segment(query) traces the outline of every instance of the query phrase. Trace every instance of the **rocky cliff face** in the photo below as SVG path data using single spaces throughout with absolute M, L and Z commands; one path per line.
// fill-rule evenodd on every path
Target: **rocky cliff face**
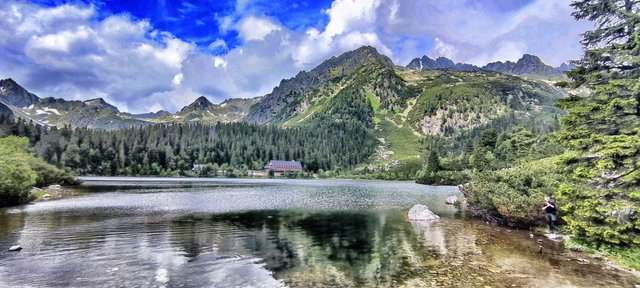
M 27 107 L 39 101 L 39 97 L 34 94 L 30 93 L 12 79 L 9 78 L 7 79 L 0 80 L 0 101 L 4 102 L 5 105 L 10 105 L 18 107 Z
M 9 107 L 4 104 L 0 103 L 0 115 L 4 115 L 9 118 L 13 118 L 13 112 Z

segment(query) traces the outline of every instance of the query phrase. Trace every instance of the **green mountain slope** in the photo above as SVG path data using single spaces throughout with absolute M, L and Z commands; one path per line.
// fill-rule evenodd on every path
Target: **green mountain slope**
M 488 71 L 463 71 L 441 70 L 417 71 L 398 68 L 385 56 L 379 54 L 374 48 L 366 46 L 325 61 L 309 72 L 300 72 L 296 77 L 282 81 L 280 85 L 254 105 L 245 120 L 250 123 L 275 124 L 287 127 L 301 127 L 329 122 L 356 122 L 369 129 L 378 147 L 370 162 L 379 166 L 389 167 L 405 162 L 420 161 L 422 147 L 427 139 L 437 138 L 447 142 L 450 147 L 449 152 L 454 153 L 461 150 L 464 142 L 476 139 L 484 129 L 493 128 L 499 131 L 506 131 L 518 126 L 523 126 L 539 132 L 549 131 L 557 125 L 557 117 L 564 112 L 554 106 L 555 100 L 565 96 L 565 92 L 545 82 L 528 80 L 519 77 Z

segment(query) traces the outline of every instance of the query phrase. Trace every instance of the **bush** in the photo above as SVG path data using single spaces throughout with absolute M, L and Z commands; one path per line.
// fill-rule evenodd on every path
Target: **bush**
M 27 153 L 28 149 L 28 139 L 15 137 L 0 138 L 0 171 L 3 171 L 0 174 L 0 207 L 15 205 L 30 201 L 29 193 L 30 189 L 36 184 L 36 174 L 31 168 L 28 162 L 28 157 L 34 157 Z
M 429 171 L 427 168 L 418 172 L 416 183 L 430 185 L 457 185 L 464 184 L 470 181 L 470 174 L 466 171 L 451 171 L 447 170 L 435 171 Z
M 556 171 L 551 158 L 540 160 L 519 165 L 513 168 L 491 171 L 478 172 L 473 175 L 471 185 L 466 189 L 465 194 L 470 207 L 482 216 L 517 226 L 526 227 L 542 223 L 544 218 L 541 208 L 544 202 L 544 197 L 554 193 L 560 185 L 562 178 Z
M 565 219 L 572 234 L 578 238 L 597 245 L 610 244 L 633 246 L 640 246 L 640 191 L 589 186 L 585 185 L 563 184 L 558 191 L 558 199 L 562 200 L 561 208 L 567 213 Z
M 36 174 L 36 181 L 35 186 L 42 187 L 53 184 L 65 185 L 66 186 L 79 185 L 80 183 L 71 173 L 64 170 L 58 168 L 39 159 L 34 157 L 30 157 L 28 162 L 31 168 Z
M 34 157 L 30 150 L 27 138 L 22 138 L 12 136 L 0 139 L 0 207 L 22 204 L 31 200 L 30 191 L 33 186 L 43 187 L 51 184 L 72 185 L 76 185 L 80 183 L 73 175 L 52 165 L 46 163 L 42 160 Z

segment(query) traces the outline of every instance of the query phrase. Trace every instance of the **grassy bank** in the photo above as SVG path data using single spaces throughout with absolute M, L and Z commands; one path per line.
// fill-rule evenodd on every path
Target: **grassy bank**
M 620 267 L 637 271 L 640 271 L 640 247 L 626 247 L 607 245 L 601 245 L 599 248 L 579 240 L 571 237 L 565 241 L 565 247 L 571 249 L 578 250 L 596 256 L 600 255 Z

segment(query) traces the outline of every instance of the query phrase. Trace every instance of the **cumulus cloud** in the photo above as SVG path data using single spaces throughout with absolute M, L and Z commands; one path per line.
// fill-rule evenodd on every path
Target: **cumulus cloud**
M 379 22 L 381 34 L 386 39 L 394 39 L 389 35 L 405 35 L 413 40 L 424 37 L 433 41 L 421 43 L 423 54 L 438 56 L 453 50 L 450 49 L 443 50 L 441 43 L 445 43 L 457 52 L 449 55 L 454 56 L 454 60 L 482 65 L 489 61 L 506 60 L 515 60 L 525 53 L 537 54 L 549 64 L 558 65 L 563 62 L 580 56 L 579 34 L 590 27 L 587 22 L 576 22 L 570 15 L 572 11 L 568 0 L 535 0 L 527 2 L 515 2 L 510 4 L 519 6 L 514 9 L 495 9 L 501 5 L 506 5 L 504 1 L 492 1 L 480 2 L 468 0 L 458 1 L 399 1 L 399 6 L 388 13 L 380 8 L 378 13 L 394 14 L 393 21 L 380 18 L 385 22 Z M 400 38 L 393 43 L 387 43 L 393 47 L 402 46 L 405 39 Z M 404 56 L 395 59 L 405 65 L 411 59 Z
M 516 60 L 524 53 L 538 54 L 546 62 L 555 65 L 580 55 L 579 34 L 588 28 L 587 24 L 573 21 L 568 1 L 534 0 L 511 9 L 492 9 L 491 1 L 482 4 L 471 0 L 450 1 L 388 0 L 335 0 L 323 13 L 327 18 L 326 24 L 292 30 L 285 26 L 277 19 L 252 6 L 252 1 L 237 0 L 234 11 L 214 15 L 221 35 L 206 47 L 198 47 L 167 32 L 158 30 L 145 20 L 133 19 L 126 15 L 116 15 L 100 18 L 94 5 L 66 4 L 51 8 L 11 0 L 0 3 L 0 69 L 0 78 L 12 77 L 39 95 L 79 99 L 102 97 L 128 111 L 135 112 L 164 109 L 174 112 L 203 94 L 214 102 L 233 97 L 253 97 L 266 94 L 284 78 L 292 77 L 301 70 L 309 70 L 327 58 L 364 45 L 372 45 L 400 65 L 405 65 L 413 58 L 424 55 L 449 57 L 457 61 L 482 65 L 492 61 Z M 237 35 L 239 44 L 231 48 L 222 37 Z
M 28 88 L 43 96 L 63 97 L 69 99 L 86 99 L 96 97 L 102 97 L 128 111 L 141 112 L 147 110 L 147 98 L 157 92 L 173 90 L 182 80 L 180 74 L 183 62 L 194 49 L 193 44 L 185 42 L 165 32 L 155 31 L 147 21 L 135 21 L 124 15 L 115 15 L 96 21 L 97 14 L 95 6 L 84 6 L 64 5 L 52 8 L 48 8 L 17 2 L 5 2 L 0 9 L 0 25 L 4 31 L 0 47 L 0 54 L 5 55 L 0 63 L 1 77 L 13 77 Z M 158 99 L 160 104 L 172 108 L 169 101 Z
M 265 37 L 274 31 L 278 31 L 282 29 L 279 25 L 276 24 L 272 21 L 263 17 L 249 16 L 244 18 L 238 23 L 237 28 L 242 39 L 246 41 L 259 40 L 264 40 Z

